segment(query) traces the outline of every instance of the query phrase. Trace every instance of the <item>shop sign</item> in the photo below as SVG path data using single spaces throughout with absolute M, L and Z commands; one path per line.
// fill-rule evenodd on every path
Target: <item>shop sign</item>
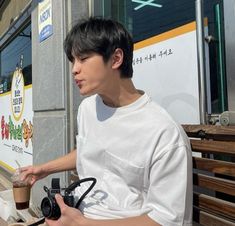
M 33 152 L 32 147 L 33 129 L 33 125 L 32 121 L 33 117 L 32 104 L 32 85 L 24 86 L 24 77 L 21 68 L 17 68 L 13 74 L 11 86 L 11 90 L 12 91 L 0 94 L 0 135 L 0 165 L 1 165 L 11 170 L 15 169 L 17 166 L 15 160 L 17 160 L 23 166 L 32 164 L 32 158 Z
M 43 41 L 53 34 L 52 16 L 52 1 L 50 0 L 42 0 L 44 1 L 40 1 L 38 5 L 38 19 L 39 37 L 39 41 L 41 42 Z
M 133 65 L 134 73 L 133 80 L 137 88 L 145 90 L 152 98 L 155 101 L 161 105 L 181 124 L 194 123 L 199 123 L 200 121 L 198 77 L 197 43 L 196 38 L 196 23 L 193 22 L 142 41 L 135 44 L 134 48 Z M 207 31 L 207 27 L 205 27 L 205 34 Z M 209 65 L 207 64 L 207 70 L 209 70 Z M 208 55 L 208 48 L 206 52 Z

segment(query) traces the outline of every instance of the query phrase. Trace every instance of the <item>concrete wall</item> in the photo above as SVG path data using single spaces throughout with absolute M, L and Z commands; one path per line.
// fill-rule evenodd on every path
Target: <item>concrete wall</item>
M 77 108 L 82 98 L 79 95 L 72 78 L 70 66 L 63 51 L 63 42 L 65 37 L 73 22 L 81 17 L 85 18 L 88 14 L 88 1 L 82 0 L 52 0 L 52 11 L 53 35 L 39 44 L 38 33 L 38 0 L 33 0 L 32 25 L 32 72 L 33 78 L 32 82 L 33 86 L 34 133 L 33 148 L 33 164 L 38 164 L 55 159 L 69 152 L 75 146 L 74 139 L 76 132 L 76 120 Z M 46 194 L 43 190 L 43 184 L 51 188 L 51 177 L 60 177 L 62 186 L 66 186 L 69 182 L 67 173 L 61 173 L 59 174 L 50 176 L 40 181 L 33 187 L 32 198 L 34 204 L 39 205 L 42 199 Z
M 5 31 L 9 28 L 12 22 L 20 16 L 22 10 L 28 5 L 31 0 L 5 0 L 3 3 L 3 4 L 0 9 L 0 37 L 2 36 Z

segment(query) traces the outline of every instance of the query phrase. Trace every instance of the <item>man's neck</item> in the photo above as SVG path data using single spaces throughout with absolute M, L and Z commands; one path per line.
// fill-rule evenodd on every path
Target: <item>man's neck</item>
M 117 81 L 112 85 L 114 86 L 110 86 L 109 90 L 104 94 L 100 94 L 101 98 L 102 98 L 104 103 L 109 106 L 112 107 L 120 107 L 128 105 L 132 103 L 138 99 L 143 93 L 135 88 L 133 83 L 131 79 L 125 78 L 126 79 L 121 79 Z M 117 83 L 118 81 L 118 85 Z

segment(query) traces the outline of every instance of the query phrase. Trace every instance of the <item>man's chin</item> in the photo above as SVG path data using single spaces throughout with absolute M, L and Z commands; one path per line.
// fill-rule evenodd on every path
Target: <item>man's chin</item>
M 79 93 L 80 91 L 80 95 L 85 96 L 90 96 L 96 94 L 96 93 L 90 91 L 82 90 L 80 88 Z

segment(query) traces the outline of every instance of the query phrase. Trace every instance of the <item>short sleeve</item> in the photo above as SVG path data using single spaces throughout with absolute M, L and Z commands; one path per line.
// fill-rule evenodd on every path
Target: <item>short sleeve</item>
M 146 206 L 151 210 L 148 214 L 149 217 L 158 223 L 165 226 L 174 226 L 191 225 L 192 217 L 192 161 L 191 152 L 186 145 L 176 146 L 168 147 L 160 159 L 153 160 L 150 170 L 149 178 L 150 182 L 149 189 L 147 195 L 147 199 Z

